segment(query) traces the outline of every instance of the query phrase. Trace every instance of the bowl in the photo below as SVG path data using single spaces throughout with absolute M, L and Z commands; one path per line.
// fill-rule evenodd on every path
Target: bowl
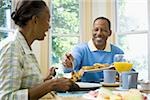
M 141 90 L 150 90 L 150 81 L 143 81 L 139 82 L 141 87 Z

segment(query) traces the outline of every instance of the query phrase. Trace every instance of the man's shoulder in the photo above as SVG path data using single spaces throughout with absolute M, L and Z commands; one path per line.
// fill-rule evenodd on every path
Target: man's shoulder
M 111 51 L 116 51 L 122 53 L 123 53 L 123 51 L 120 47 L 115 45 L 116 44 L 111 44 Z
M 110 44 L 112 48 L 120 48 L 120 47 L 114 44 Z
M 85 42 L 84 43 L 80 43 L 76 45 L 73 49 L 73 51 L 80 52 L 86 51 L 89 50 L 88 44 Z
M 87 48 L 88 47 L 88 43 L 86 42 L 82 42 L 84 43 L 80 43 L 75 46 L 75 48 Z

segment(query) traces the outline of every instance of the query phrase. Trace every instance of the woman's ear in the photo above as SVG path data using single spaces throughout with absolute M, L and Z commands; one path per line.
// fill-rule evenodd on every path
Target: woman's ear
M 38 17 L 34 16 L 32 18 L 33 23 L 37 24 L 35 23 L 37 23 L 37 18 Z

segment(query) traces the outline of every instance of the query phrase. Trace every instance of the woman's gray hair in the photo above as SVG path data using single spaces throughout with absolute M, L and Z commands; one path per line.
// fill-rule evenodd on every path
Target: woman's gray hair
M 16 25 L 20 26 L 21 27 L 25 26 L 27 22 L 31 19 L 32 19 L 33 16 L 37 16 L 38 14 L 42 12 L 43 8 L 47 7 L 46 3 L 42 0 L 19 0 L 19 2 L 17 4 L 16 8 L 14 12 L 12 12 L 11 17 Z

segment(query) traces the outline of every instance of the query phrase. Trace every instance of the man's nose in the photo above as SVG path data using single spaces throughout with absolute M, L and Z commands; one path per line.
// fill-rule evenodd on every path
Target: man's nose
M 98 36 L 102 36 L 103 34 L 103 33 L 102 29 L 99 29 L 97 33 Z

